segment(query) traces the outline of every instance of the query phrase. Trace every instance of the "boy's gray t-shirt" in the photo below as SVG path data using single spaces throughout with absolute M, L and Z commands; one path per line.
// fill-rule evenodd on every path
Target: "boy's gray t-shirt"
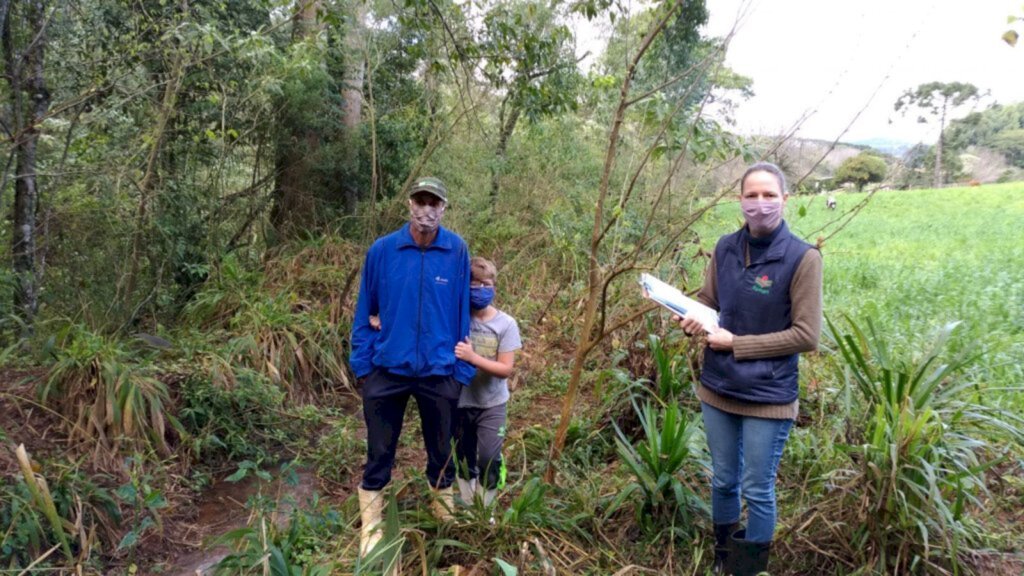
M 471 318 L 470 337 L 475 352 L 488 359 L 496 360 L 498 353 L 519 350 L 522 346 L 519 330 L 516 321 L 506 313 L 499 310 L 494 317 L 486 321 L 481 321 Z M 498 378 L 479 368 L 470 386 L 462 388 L 458 407 L 489 408 L 508 402 L 510 396 L 506 378 Z

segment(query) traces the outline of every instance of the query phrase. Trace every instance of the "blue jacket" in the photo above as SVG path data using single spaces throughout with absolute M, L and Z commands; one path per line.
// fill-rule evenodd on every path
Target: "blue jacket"
M 747 233 L 745 228 L 720 239 L 715 250 L 717 281 L 717 297 L 720 315 L 719 325 L 736 335 L 764 334 L 781 331 L 792 327 L 790 289 L 793 277 L 805 253 L 813 247 L 791 234 L 783 221 L 768 247 L 760 257 L 746 265 Z M 708 347 L 705 351 L 701 382 L 704 386 L 721 395 L 745 401 L 769 404 L 788 404 L 798 398 L 798 354 L 738 361 L 731 351 L 716 351 Z
M 413 377 L 450 376 L 467 386 L 475 374 L 474 366 L 455 358 L 455 345 L 468 336 L 470 323 L 469 298 L 470 267 L 468 246 L 458 235 L 440 226 L 432 245 L 421 249 L 415 242 L 407 224 L 400 229 L 375 241 L 366 255 L 352 330 L 350 364 L 357 378 L 366 376 L 375 369 L 383 369 L 392 374 Z M 374 330 L 369 323 L 369 315 L 379 315 L 382 330 Z

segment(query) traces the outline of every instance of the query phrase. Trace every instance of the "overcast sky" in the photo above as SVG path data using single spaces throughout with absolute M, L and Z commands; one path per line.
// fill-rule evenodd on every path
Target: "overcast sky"
M 1001 40 L 1009 15 L 1024 13 L 1020 0 L 706 0 L 711 16 L 705 33 L 718 36 L 726 35 L 739 15 L 738 29 L 727 54 L 727 64 L 735 71 L 753 79 L 756 96 L 741 104 L 736 115 L 740 133 L 779 134 L 810 113 L 797 135 L 810 138 L 836 139 L 864 106 L 868 106 L 841 140 L 852 141 L 874 138 L 934 142 L 938 127 L 916 123 L 916 114 L 903 118 L 892 110 L 894 102 L 905 90 L 930 81 L 969 82 L 993 94 L 986 102 L 1014 103 L 1024 101 L 1024 43 L 1013 49 Z

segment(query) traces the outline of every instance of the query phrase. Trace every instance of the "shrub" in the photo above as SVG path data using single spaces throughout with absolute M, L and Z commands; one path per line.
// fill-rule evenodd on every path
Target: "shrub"
M 979 537 L 977 526 L 967 522 L 964 513 L 969 504 L 980 504 L 978 494 L 985 491 L 984 471 L 998 461 L 996 444 L 1006 438 L 1022 439 L 1020 418 L 983 405 L 978 385 L 966 376 L 966 368 L 977 358 L 967 349 L 945 355 L 958 322 L 945 326 L 930 349 L 922 354 L 891 355 L 892 347 L 868 319 L 865 330 L 848 318 L 849 332 L 842 332 L 829 320 L 828 326 L 842 359 L 838 375 L 859 394 L 864 416 L 851 426 L 850 445 L 843 447 L 851 466 L 841 474 L 847 479 L 832 504 L 836 508 L 832 518 L 847 530 L 846 539 L 857 562 L 888 572 L 907 573 L 929 570 L 943 571 L 943 562 L 957 570 L 963 547 Z
M 634 407 L 639 416 L 644 436 L 634 445 L 616 425 L 616 442 L 620 459 L 635 478 L 619 495 L 610 507 L 610 514 L 636 493 L 641 494 L 642 499 L 636 510 L 637 521 L 646 532 L 655 532 L 667 526 L 684 534 L 692 533 L 698 514 L 706 514 L 707 506 L 685 477 L 687 466 L 703 462 L 696 447 L 697 418 L 687 417 L 677 403 L 673 402 L 657 408 L 649 402 L 640 407 L 634 402 Z
M 313 456 L 313 460 L 316 464 L 318 476 L 337 482 L 342 482 L 358 472 L 365 456 L 365 441 L 358 438 L 355 431 L 361 426 L 357 420 L 349 416 L 342 415 L 333 423 L 330 432 L 320 437 Z
M 884 181 L 888 167 L 883 159 L 873 154 L 865 152 L 848 159 L 841 164 L 836 173 L 835 178 L 838 183 L 854 183 L 859 190 L 863 190 L 865 184 Z
M 164 457 L 171 455 L 167 441 L 168 425 L 181 431 L 180 424 L 165 408 L 169 400 L 167 387 L 155 377 L 152 367 L 141 363 L 125 350 L 119 342 L 95 333 L 79 325 L 71 324 L 58 335 L 57 359 L 37 391 L 41 403 L 55 408 L 69 425 L 70 440 L 95 444 L 98 463 L 119 464 L 116 456 L 126 449 L 145 452 L 154 450 Z
M 210 282 L 199 292 L 187 311 L 192 321 L 205 331 L 217 330 L 225 340 L 226 357 L 233 362 L 264 374 L 281 387 L 294 399 L 308 399 L 315 393 L 328 391 L 330 384 L 338 383 L 347 389 L 352 389 L 346 367 L 343 344 L 347 339 L 340 324 L 324 310 L 319 310 L 286 287 L 267 293 L 258 284 L 258 275 L 245 272 L 233 260 L 227 259 Z
M 278 447 L 295 434 L 294 421 L 290 423 L 282 409 L 286 394 L 263 374 L 249 368 L 232 366 L 225 358 L 211 354 L 201 360 L 203 367 L 184 382 L 182 388 L 182 407 L 179 414 L 182 425 L 191 435 L 193 456 L 202 461 L 237 460 L 245 458 L 262 459 L 267 456 L 269 447 Z

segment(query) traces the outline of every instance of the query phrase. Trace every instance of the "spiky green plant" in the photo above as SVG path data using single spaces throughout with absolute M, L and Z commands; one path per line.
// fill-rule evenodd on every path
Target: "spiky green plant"
M 696 447 L 695 436 L 699 428 L 695 417 L 688 417 L 675 401 L 659 407 L 648 401 L 641 408 L 634 399 L 633 404 L 641 423 L 643 435 L 635 445 L 616 424 L 616 442 L 619 458 L 635 479 L 623 489 L 610 507 L 612 512 L 636 493 L 641 494 L 642 500 L 636 511 L 637 522 L 648 532 L 670 526 L 683 532 L 691 532 L 698 514 L 707 512 L 707 505 L 686 480 L 687 468 L 702 463 L 702 457 Z
M 652 332 L 648 337 L 648 346 L 653 357 L 657 371 L 656 390 L 658 400 L 664 403 L 676 402 L 684 387 L 688 370 L 684 355 L 678 353 L 677 349 L 670 347 L 665 339 Z
M 965 520 L 965 509 L 970 505 L 980 505 L 978 495 L 985 491 L 984 471 L 1001 460 L 999 444 L 1008 439 L 1020 442 L 1022 419 L 984 405 L 982 385 L 970 378 L 967 369 L 978 355 L 969 348 L 950 353 L 950 341 L 959 324 L 951 323 L 941 329 L 933 344 L 922 354 L 891 354 L 890 337 L 878 331 L 870 319 L 864 320 L 865 329 L 849 317 L 843 332 L 829 319 L 828 329 L 842 360 L 838 370 L 840 377 L 858 392 L 864 415 L 851 423 L 850 444 L 844 448 L 851 459 L 844 490 L 838 492 L 838 509 L 854 517 L 846 519 L 852 549 L 861 554 L 860 562 L 888 572 L 942 571 L 948 567 L 958 574 L 963 548 L 978 538 L 977 528 Z

